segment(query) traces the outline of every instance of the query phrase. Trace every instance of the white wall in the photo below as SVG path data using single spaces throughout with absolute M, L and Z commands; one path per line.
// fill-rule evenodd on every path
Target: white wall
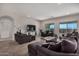
M 41 22 L 41 27 L 44 31 L 45 29 L 45 24 L 54 23 L 56 27 L 55 26 L 55 31 L 54 32 L 58 34 L 59 34 L 59 24 L 60 22 L 64 22 L 77 21 L 78 23 L 78 33 L 79 31 L 79 14 L 72 14 L 74 15 L 63 16 L 55 18 L 52 18 L 45 20 Z

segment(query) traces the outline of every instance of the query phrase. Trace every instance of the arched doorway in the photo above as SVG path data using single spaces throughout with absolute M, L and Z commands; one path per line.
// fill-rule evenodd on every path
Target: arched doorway
M 1 17 L 0 18 L 0 37 L 1 39 L 5 38 L 9 38 L 13 36 L 12 35 L 14 30 L 14 22 L 13 18 L 12 18 L 9 16 L 3 16 Z

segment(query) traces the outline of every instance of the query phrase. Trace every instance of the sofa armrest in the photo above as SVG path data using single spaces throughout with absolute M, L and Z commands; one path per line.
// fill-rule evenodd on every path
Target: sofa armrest
M 31 44 L 29 44 L 28 47 L 28 52 L 29 56 L 36 56 L 37 55 L 37 51 L 36 46 L 35 46 Z

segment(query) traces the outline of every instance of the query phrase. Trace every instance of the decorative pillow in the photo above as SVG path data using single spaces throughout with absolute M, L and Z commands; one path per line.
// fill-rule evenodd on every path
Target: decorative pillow
M 72 39 L 72 41 L 67 39 L 68 40 L 63 40 L 61 44 L 61 51 L 67 53 L 74 53 L 75 52 L 77 48 L 77 44 L 76 40 Z

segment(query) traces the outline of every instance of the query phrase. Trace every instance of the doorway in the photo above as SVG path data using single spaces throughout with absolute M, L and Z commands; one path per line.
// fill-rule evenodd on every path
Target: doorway
M 1 40 L 3 38 L 8 38 L 12 37 L 12 36 L 14 29 L 14 23 L 13 18 L 12 18 L 9 16 L 3 16 L 1 17 L 0 18 L 0 36 Z

